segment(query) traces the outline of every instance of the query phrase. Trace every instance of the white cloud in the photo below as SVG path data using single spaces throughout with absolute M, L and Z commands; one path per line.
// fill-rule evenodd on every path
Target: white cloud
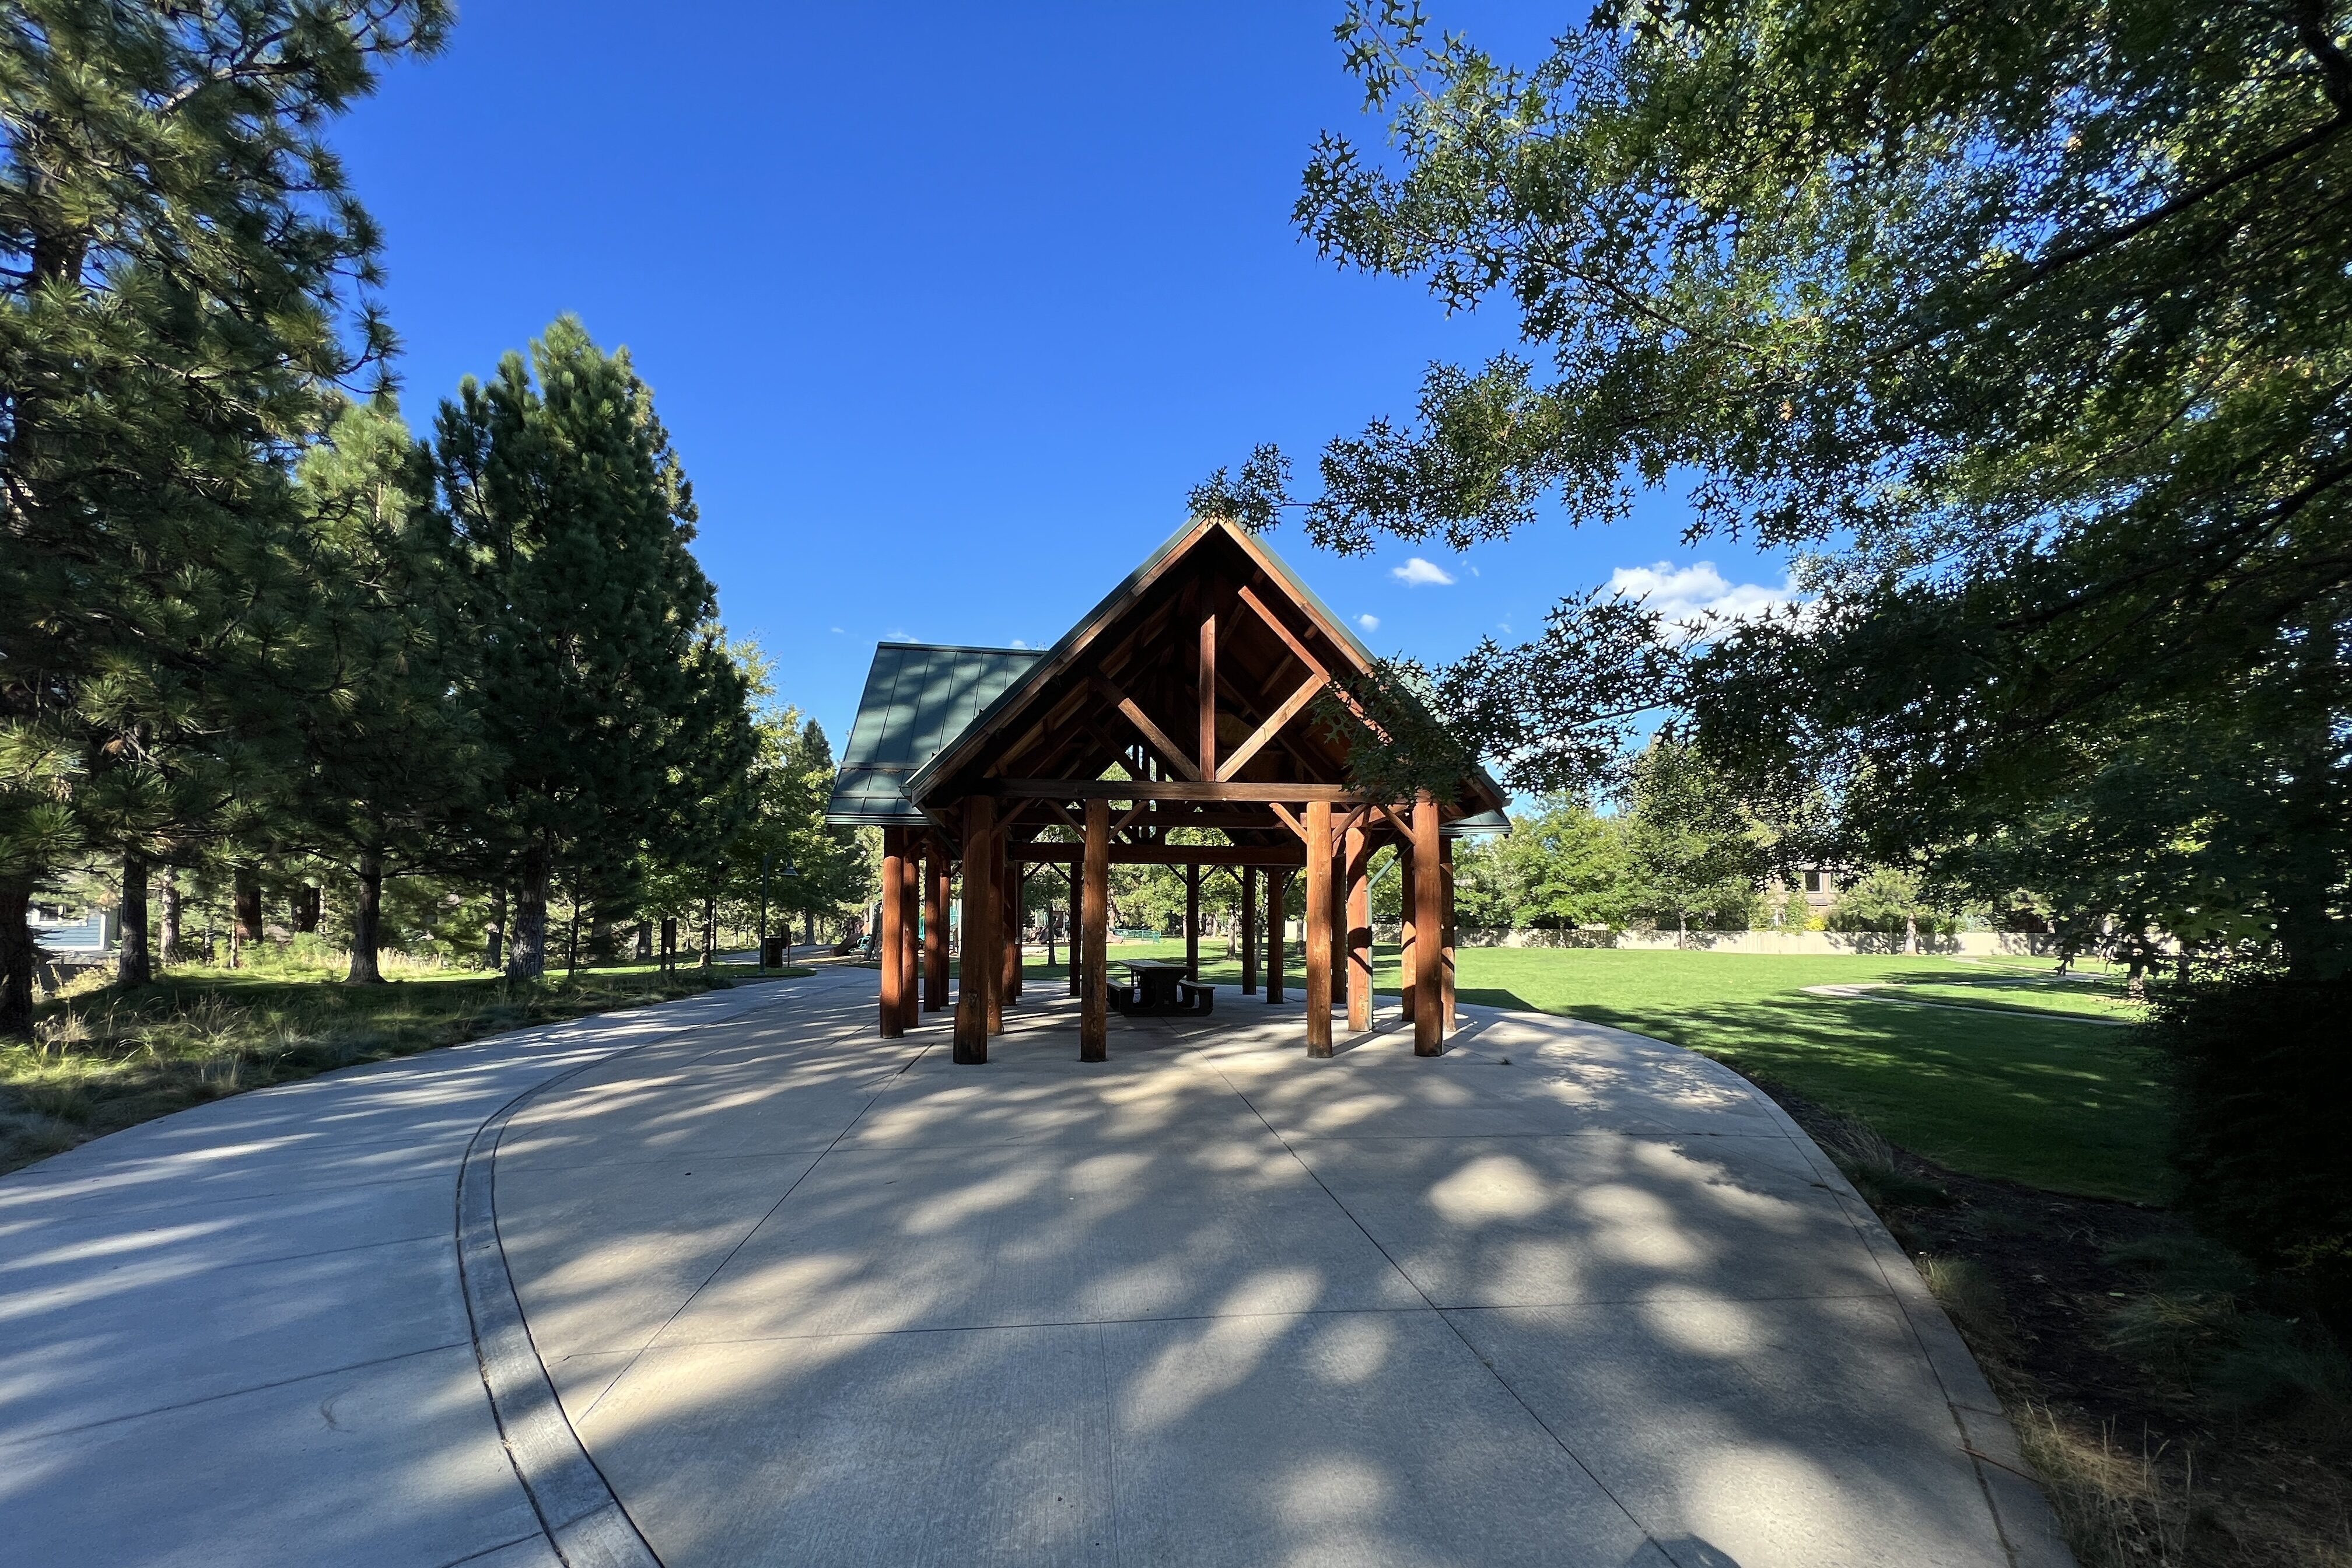
M 1416 556 L 1409 559 L 1403 565 L 1391 569 L 1391 576 L 1408 586 L 1434 585 L 1452 585 L 1455 580 L 1454 576 L 1439 566 L 1423 558 Z
M 1010 646 L 1013 648 L 1020 649 L 1026 649 L 1028 646 L 1027 642 L 1024 639 L 1016 637 L 1011 640 Z
M 830 628 L 831 632 L 835 635 L 845 635 L 843 626 L 835 626 Z
M 1357 617 L 1359 625 L 1367 632 L 1377 631 L 1381 624 L 1380 617 L 1365 612 Z
M 1778 587 L 1759 584 L 1732 584 L 1709 561 L 1681 567 L 1663 561 L 1647 567 L 1620 567 L 1612 573 L 1607 586 L 1608 592 L 1643 601 L 1671 626 L 1690 627 L 1709 616 L 1730 620 L 1752 618 L 1800 598 L 1792 575 Z

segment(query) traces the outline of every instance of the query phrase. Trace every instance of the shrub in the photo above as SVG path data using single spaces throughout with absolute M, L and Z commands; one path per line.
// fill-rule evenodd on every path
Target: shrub
M 2179 1108 L 2173 1160 L 2184 1179 L 2180 1206 L 2202 1229 L 2243 1254 L 2323 1314 L 2340 1333 L 2352 1329 L 2352 1142 L 2343 1122 L 2352 1105 L 2352 1049 L 2347 1049 L 2347 1018 L 2352 1018 L 2352 980 L 2305 981 L 2262 973 L 2242 974 L 2160 991 L 2148 1033 L 2166 1053 L 2177 1083 Z

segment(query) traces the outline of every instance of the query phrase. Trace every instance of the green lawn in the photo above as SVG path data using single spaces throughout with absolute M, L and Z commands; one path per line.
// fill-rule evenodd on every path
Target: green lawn
M 0 1172 L 13 1169 L 84 1140 L 213 1099 L 349 1065 L 416 1052 L 513 1028 L 686 994 L 758 976 L 753 965 L 722 965 L 664 977 L 653 964 L 593 969 L 523 986 L 470 971 L 407 970 L 380 986 L 352 987 L 334 983 L 340 972 L 281 963 L 236 971 L 182 968 L 154 984 L 128 991 L 106 985 L 46 1002 L 37 1009 L 37 1043 L 0 1047 Z
M 2066 1193 L 2155 1202 L 2165 1195 L 2166 1099 L 2153 1061 L 2131 1031 L 2073 1021 L 2066 1016 L 2132 1016 L 2118 981 L 2056 981 L 2034 966 L 1993 966 L 1945 958 L 1794 957 L 1701 952 L 1465 948 L 1458 952 L 1457 994 L 1464 1002 L 1574 1016 L 1683 1045 L 1873 1125 L 1892 1141 L 1953 1169 Z M 1893 984 L 1902 994 L 1988 1011 L 1961 1011 L 1808 994 L 1809 985 Z M 1218 941 L 1206 945 L 1203 979 L 1237 985 L 1240 973 Z M 1181 953 L 1181 943 L 1118 945 L 1113 957 Z M 1380 986 L 1395 988 L 1395 950 L 1380 950 Z

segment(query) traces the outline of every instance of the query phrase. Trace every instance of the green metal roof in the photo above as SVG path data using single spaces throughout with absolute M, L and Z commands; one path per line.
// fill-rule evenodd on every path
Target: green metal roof
M 829 824 L 855 826 L 918 826 L 925 820 L 902 791 L 907 779 L 964 730 L 973 718 L 1011 687 L 1043 655 L 1041 650 L 973 647 L 887 642 L 878 644 L 825 814 Z

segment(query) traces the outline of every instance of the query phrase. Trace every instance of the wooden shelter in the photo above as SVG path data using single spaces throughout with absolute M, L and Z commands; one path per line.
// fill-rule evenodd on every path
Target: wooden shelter
M 1332 680 L 1367 669 L 1373 656 L 1260 540 L 1223 519 L 1202 519 L 1181 529 L 1049 650 L 879 645 L 826 820 L 883 828 L 880 1033 L 895 1037 L 948 1002 L 948 900 L 953 868 L 961 867 L 961 952 L 953 1031 L 955 1061 L 980 1063 L 1020 992 L 1021 880 L 1042 866 L 1068 875 L 1075 909 L 1071 990 L 1081 998 L 1079 1058 L 1107 1058 L 1108 867 L 1115 862 L 1187 867 L 1188 931 L 1197 940 L 1197 890 L 1205 868 L 1227 868 L 1242 883 L 1244 993 L 1255 991 L 1263 933 L 1269 1001 L 1282 999 L 1284 890 L 1294 875 L 1305 880 L 1306 1047 L 1310 1057 L 1332 1053 L 1334 1005 L 1344 1005 L 1351 1031 L 1371 1027 L 1373 1013 L 1370 859 L 1382 845 L 1397 846 L 1406 879 L 1402 1005 L 1421 1055 L 1438 1055 L 1454 1021 L 1452 841 L 1466 833 L 1505 830 L 1504 793 L 1481 771 L 1460 781 L 1452 800 L 1370 801 L 1349 788 L 1346 756 L 1311 721 L 1310 705 Z M 1224 842 L 1174 842 L 1183 828 L 1213 829 Z

